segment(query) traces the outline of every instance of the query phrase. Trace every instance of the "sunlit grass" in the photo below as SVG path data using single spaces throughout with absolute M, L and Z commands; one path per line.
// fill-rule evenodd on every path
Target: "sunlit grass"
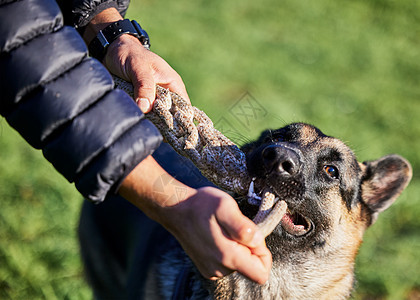
M 166 59 L 183 78 L 193 103 L 205 111 L 215 122 L 219 121 L 236 142 L 241 143 L 256 137 L 264 128 L 276 128 L 293 121 L 304 121 L 316 125 L 327 134 L 341 138 L 353 148 L 361 161 L 373 159 L 389 153 L 400 153 L 412 163 L 414 170 L 414 180 L 402 196 L 368 231 L 357 261 L 356 273 L 357 281 L 355 299 L 416 299 L 420 289 L 420 179 L 416 172 L 420 163 L 420 100 L 420 28 L 420 2 L 391 0 L 343 1 L 264 0 L 260 1 L 219 0 L 207 1 L 147 1 L 133 1 L 128 17 L 137 19 L 151 36 L 152 49 Z M 9 129 L 4 120 L 0 124 L 0 299 L 90 299 L 90 292 L 83 280 L 75 232 L 81 198 L 68 183 L 49 166 L 39 152 L 33 150 Z M 251 97 L 266 111 L 249 119 L 249 124 L 244 123 L 232 107 L 244 98 Z

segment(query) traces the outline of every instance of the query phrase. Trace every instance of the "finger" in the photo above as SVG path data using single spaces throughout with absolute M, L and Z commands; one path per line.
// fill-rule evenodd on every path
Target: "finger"
M 203 277 L 211 280 L 215 280 L 223 277 L 232 273 L 234 270 L 231 269 L 221 264 L 220 260 L 215 260 L 215 259 L 210 257 L 209 256 L 207 260 L 199 259 L 194 259 L 194 257 L 190 256 L 194 263 L 197 268 Z
M 235 258 L 234 265 L 235 269 L 243 275 L 256 282 L 260 284 L 264 284 L 269 278 L 272 260 L 271 254 L 265 246 L 261 246 L 252 250 L 254 251 L 250 253 L 247 248 L 243 248 L 236 253 Z
M 221 268 L 217 270 L 212 272 L 212 274 L 214 275 L 205 277 L 213 281 L 224 277 L 234 272 L 235 271 L 227 268 Z
M 259 246 L 251 249 L 252 254 L 260 258 L 261 262 L 265 268 L 265 269 L 269 270 L 271 269 L 272 261 L 272 257 L 271 253 L 266 246 L 265 242 Z
M 192 260 L 200 273 L 203 277 L 212 280 L 216 280 L 228 275 L 235 271 L 231 269 L 224 266 L 219 262 L 221 261 L 215 261 L 211 263 L 212 259 L 210 258 L 206 261 L 194 259 L 194 256 L 189 255 Z
M 211 280 L 215 280 L 223 277 L 230 274 L 235 271 L 222 264 L 221 249 L 217 249 L 215 253 L 213 248 L 207 246 L 203 248 L 199 246 L 196 248 L 183 244 L 183 246 L 186 251 L 203 277 Z M 220 232 L 220 237 L 226 239 Z M 197 246 L 196 244 L 193 246 Z
M 230 238 L 248 247 L 254 248 L 262 244 L 264 240 L 264 238 L 258 229 L 257 225 L 242 214 L 236 202 L 232 199 L 228 205 L 222 205 L 216 212 L 216 216 L 217 220 L 222 228 L 226 231 Z M 224 206 L 230 206 L 228 207 L 222 207 Z
M 151 74 L 142 73 L 135 77 L 132 81 L 134 89 L 134 96 L 138 105 L 143 112 L 147 113 L 151 111 L 153 104 L 155 100 L 156 94 L 155 82 Z
M 180 75 L 174 70 L 165 62 L 164 64 L 165 68 L 161 68 L 166 70 L 166 72 L 159 75 L 159 79 L 157 81 L 159 85 L 177 94 L 190 103 L 190 100 L 183 81 Z
M 179 82 L 175 81 L 168 84 L 159 84 L 163 87 L 166 88 L 182 97 L 185 100 L 189 103 L 191 103 L 187 92 L 184 84 L 181 79 L 181 81 Z
M 251 249 L 235 241 L 226 238 L 226 233 L 224 229 L 220 227 L 216 227 L 214 230 L 215 241 L 219 249 L 224 253 L 221 258 L 221 265 L 229 270 L 235 270 L 252 280 L 260 284 L 265 283 L 268 279 L 271 267 L 271 253 L 267 248 L 264 241 L 257 247 Z

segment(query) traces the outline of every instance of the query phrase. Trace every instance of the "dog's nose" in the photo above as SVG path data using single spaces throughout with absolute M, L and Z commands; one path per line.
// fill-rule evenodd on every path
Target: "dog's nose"
M 279 173 L 282 175 L 290 175 L 292 176 L 297 174 L 300 168 L 300 162 L 298 154 L 294 150 L 277 145 L 270 145 L 265 148 L 262 152 L 263 161 L 266 169 L 268 173 L 275 172 Z

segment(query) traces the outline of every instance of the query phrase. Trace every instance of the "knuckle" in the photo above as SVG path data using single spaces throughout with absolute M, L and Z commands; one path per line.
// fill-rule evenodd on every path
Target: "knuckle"
M 147 78 L 142 78 L 138 81 L 140 81 L 140 88 L 144 89 L 153 90 L 155 84 L 153 79 L 151 78 L 149 78 L 145 77 Z
M 175 72 L 174 76 L 173 74 L 175 82 L 180 86 L 185 88 L 185 86 L 181 76 L 177 73 Z
M 219 203 L 218 208 L 220 210 L 223 212 L 228 212 L 231 214 L 235 212 L 238 209 L 236 203 L 229 197 L 225 195 L 221 194 L 217 195 Z
M 251 240 L 255 231 L 255 230 L 246 224 L 246 225 L 244 224 L 238 229 L 237 234 L 237 239 L 240 241 L 247 242 Z

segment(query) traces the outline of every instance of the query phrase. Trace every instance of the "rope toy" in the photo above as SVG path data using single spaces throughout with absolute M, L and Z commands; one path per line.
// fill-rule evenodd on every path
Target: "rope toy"
M 272 232 L 286 212 L 287 204 L 283 201 L 279 201 L 271 191 L 267 189 L 262 192 L 263 197 L 259 197 L 254 191 L 254 183 L 247 171 L 245 154 L 231 141 L 214 127 L 213 123 L 204 112 L 193 106 L 177 94 L 157 85 L 156 90 L 156 98 L 152 111 L 146 115 L 159 130 L 166 141 L 173 147 L 175 151 L 191 160 L 204 176 L 218 186 L 226 190 L 234 192 L 240 195 L 246 195 L 250 204 L 259 205 L 259 211 L 253 220 L 260 228 L 265 237 Z M 126 92 L 133 98 L 134 92 L 132 84 L 124 80 L 113 76 L 116 87 Z

